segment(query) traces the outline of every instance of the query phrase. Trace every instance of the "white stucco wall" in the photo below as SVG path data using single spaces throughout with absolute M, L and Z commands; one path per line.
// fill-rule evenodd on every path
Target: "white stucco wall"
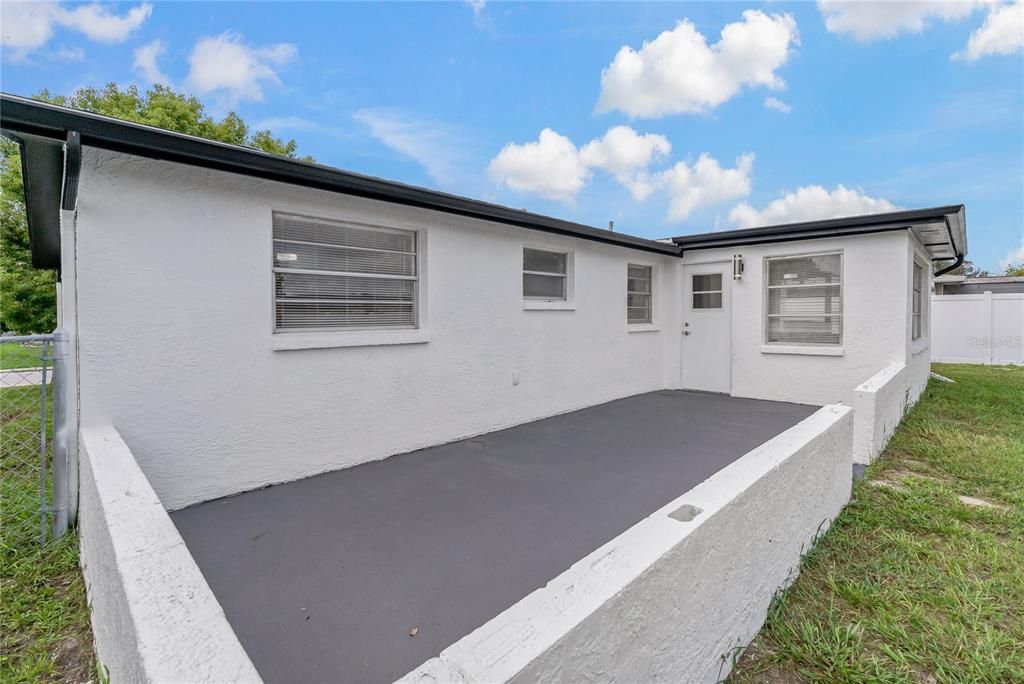
M 81 430 L 81 470 L 80 527 L 81 563 L 87 591 L 95 651 L 109 682 L 257 682 L 262 681 L 230 626 L 220 606 L 163 507 L 115 428 L 99 426 Z
M 82 425 L 116 425 L 166 507 L 171 509 L 271 483 L 290 480 L 647 391 L 677 386 L 679 354 L 676 258 L 255 179 L 86 148 L 84 155 L 77 220 L 79 337 Z M 423 243 L 424 342 L 414 344 L 275 351 L 272 336 L 271 211 L 277 209 L 380 223 L 421 231 Z M 574 251 L 575 310 L 524 311 L 520 292 L 523 243 Z M 629 332 L 626 323 L 626 264 L 631 261 L 655 266 L 655 331 Z
M 906 268 L 908 297 L 906 301 L 906 354 L 905 358 L 907 395 L 905 409 L 916 403 L 928 384 L 930 376 L 933 336 L 931 331 L 933 315 L 930 294 L 934 266 L 927 251 L 912 233 L 907 233 L 907 247 Z M 914 340 L 912 336 L 912 290 L 913 268 L 915 261 L 924 267 L 925 279 L 922 292 L 923 317 L 921 338 Z
M 573 565 L 570 569 L 404 677 L 404 684 L 451 682 L 611 681 L 718 682 L 728 675 L 736 649 L 746 646 L 762 625 L 774 593 L 796 578 L 800 560 L 817 533 L 825 531 L 849 498 L 853 416 L 850 407 L 828 406 L 751 452 Z M 700 510 L 690 521 L 670 515 L 686 505 Z
M 910 238 L 906 231 L 689 252 L 682 261 L 687 264 L 732 260 L 733 254 L 742 254 L 746 270 L 741 280 L 732 280 L 732 394 L 738 396 L 816 404 L 841 403 L 852 405 L 855 387 L 892 362 L 905 362 L 907 353 L 909 297 L 908 255 Z M 841 251 L 843 255 L 843 341 L 841 355 L 826 355 L 815 353 L 772 353 L 764 349 L 764 261 L 766 257 L 820 253 Z
M 868 465 L 880 454 L 902 419 L 906 409 L 912 403 L 911 396 L 913 390 L 909 382 L 908 367 L 902 363 L 891 363 L 855 389 L 854 412 L 853 463 Z

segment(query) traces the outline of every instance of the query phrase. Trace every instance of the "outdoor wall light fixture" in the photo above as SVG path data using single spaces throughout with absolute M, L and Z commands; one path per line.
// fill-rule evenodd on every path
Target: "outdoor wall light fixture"
M 734 280 L 741 280 L 744 270 L 744 262 L 741 254 L 734 254 L 732 259 L 733 267 L 733 276 Z

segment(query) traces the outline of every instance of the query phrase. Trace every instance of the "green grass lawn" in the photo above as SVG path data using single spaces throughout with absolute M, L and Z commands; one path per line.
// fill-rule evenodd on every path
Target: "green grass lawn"
M 35 368 L 41 365 L 41 360 L 42 346 L 26 346 L 15 343 L 4 343 L 0 345 L 0 369 L 23 368 Z M 52 361 L 49 365 L 52 367 Z
M 920 402 L 909 413 L 882 456 L 855 487 L 851 503 L 805 559 L 799 579 L 773 604 L 766 626 L 740 660 L 730 682 L 1024 682 L 1024 368 L 934 364 L 933 370 L 957 381 L 955 385 L 932 380 Z M 957 498 L 963 495 L 985 500 L 999 507 L 967 506 Z
M 79 568 L 78 537 L 75 531 L 44 547 L 40 545 L 38 424 L 39 420 L 39 387 L 18 387 L 0 390 L 0 682 L 83 682 L 96 679 L 88 611 L 83 581 Z

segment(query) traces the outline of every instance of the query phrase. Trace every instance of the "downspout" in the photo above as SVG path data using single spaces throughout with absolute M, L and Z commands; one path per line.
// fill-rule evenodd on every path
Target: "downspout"
M 943 275 L 957 268 L 963 264 L 964 260 L 964 255 L 958 255 L 955 260 L 952 264 L 933 273 L 933 276 L 936 277 Z
M 54 414 L 53 501 L 54 507 L 53 536 L 58 539 L 77 518 L 79 483 L 78 456 L 78 432 L 79 416 L 78 403 L 77 306 L 75 225 L 79 182 L 81 167 L 81 144 L 79 132 L 70 131 L 67 135 L 64 151 L 64 167 L 60 211 L 60 264 L 58 270 L 59 321 L 54 334 Z
M 78 191 L 82 157 L 80 133 L 74 131 L 68 131 L 65 146 L 65 163 L 61 207 L 62 211 L 76 211 Z

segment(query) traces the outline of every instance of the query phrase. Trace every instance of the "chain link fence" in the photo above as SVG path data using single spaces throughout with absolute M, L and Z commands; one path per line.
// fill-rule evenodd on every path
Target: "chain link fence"
M 46 543 L 51 527 L 56 535 L 64 533 L 54 523 L 60 507 L 52 505 L 54 485 L 53 470 L 53 383 L 54 335 L 37 335 L 20 337 L 0 337 L 0 525 L 3 529 L 2 542 L 4 546 L 18 548 L 34 543 Z

